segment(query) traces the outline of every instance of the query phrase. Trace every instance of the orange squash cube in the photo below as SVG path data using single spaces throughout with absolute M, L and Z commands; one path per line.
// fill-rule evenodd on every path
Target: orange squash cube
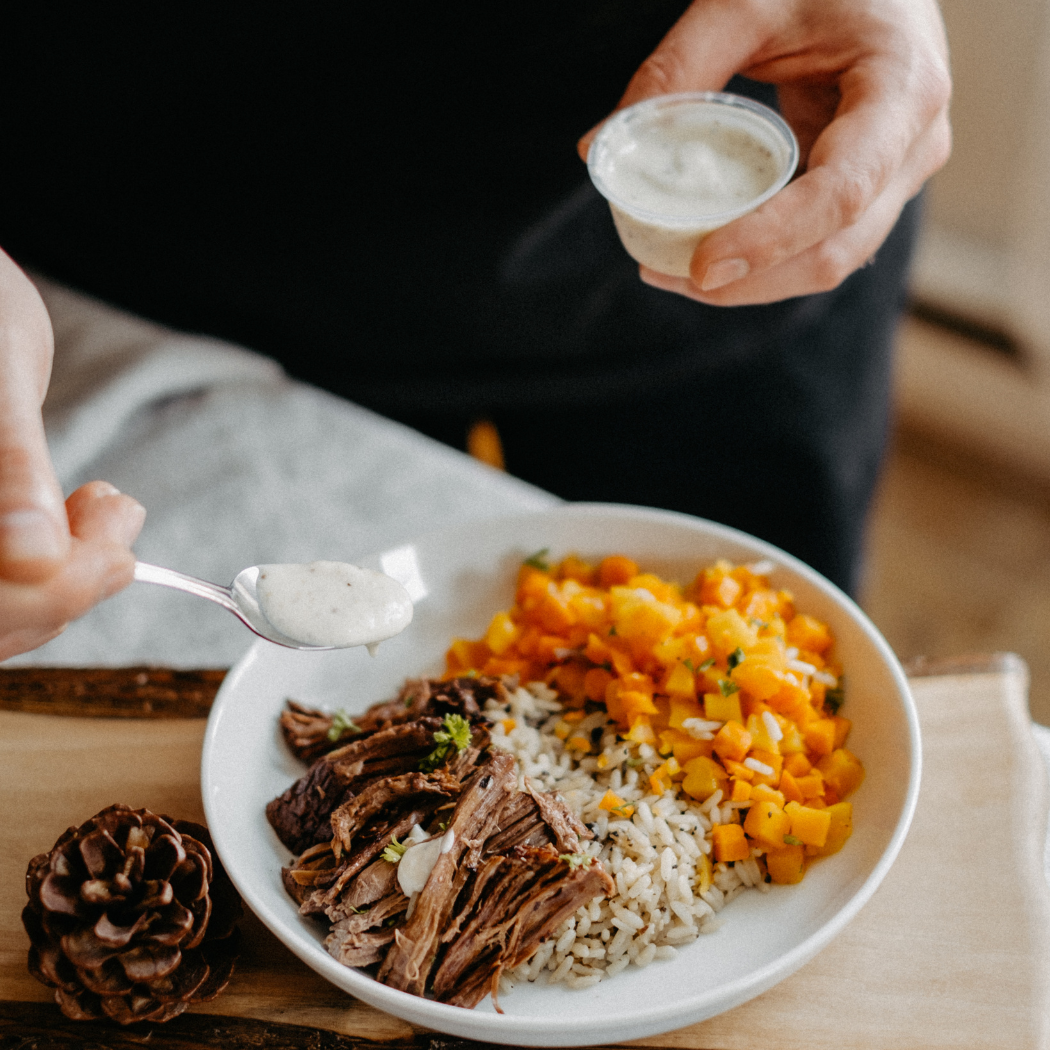
M 786 800 L 784 795 L 781 791 L 774 789 L 763 783 L 749 785 L 750 791 L 750 798 L 755 801 L 767 801 L 772 802 L 782 809 L 784 808 Z
M 818 762 L 817 767 L 826 783 L 835 793 L 839 799 L 843 799 L 857 789 L 864 779 L 864 770 L 862 764 L 851 752 L 844 748 L 839 748 Z
M 698 801 L 704 801 L 717 790 L 724 790 L 727 784 L 728 776 L 718 762 L 707 756 L 699 756 L 686 762 L 683 766 L 686 775 L 682 782 L 682 788 L 691 797 Z
M 803 731 L 803 735 L 808 751 L 820 756 L 830 755 L 834 749 L 835 732 L 836 726 L 830 718 L 819 718 L 805 727 Z
M 765 856 L 766 867 L 772 882 L 778 884 L 789 885 L 796 884 L 802 880 L 805 870 L 805 852 L 803 847 L 798 845 L 787 845 L 775 850 L 768 850 Z
M 598 568 L 598 582 L 600 587 L 607 588 L 618 585 L 624 585 L 638 574 L 638 566 L 634 561 L 624 556 L 614 555 L 602 559 Z
M 828 856 L 839 851 L 851 835 L 852 831 L 852 805 L 848 802 L 840 802 L 828 807 L 823 811 L 829 814 L 830 820 L 827 837 L 825 843 L 822 847 L 810 846 L 805 847 L 808 856 L 819 857 Z
M 821 810 L 808 807 L 793 801 L 787 803 L 785 810 L 791 821 L 791 835 L 799 839 L 804 846 L 823 847 L 826 843 L 831 821 L 830 809 Z
M 733 761 L 742 762 L 752 745 L 752 736 L 738 721 L 727 721 L 715 736 L 712 750 L 722 758 Z
M 826 625 L 813 617 L 805 614 L 798 614 L 787 623 L 787 639 L 789 644 L 801 650 L 808 650 L 822 655 L 830 646 L 832 641 L 830 633 Z
M 739 694 L 735 693 L 725 697 L 721 692 L 710 692 L 703 695 L 704 716 L 707 720 L 727 722 L 734 721 L 742 725 L 744 721 Z
M 743 825 L 745 833 L 761 845 L 773 849 L 781 849 L 785 847 L 784 836 L 790 832 L 790 819 L 781 808 L 771 801 L 760 801 L 751 806 Z
M 716 824 L 712 830 L 712 838 L 714 854 L 717 861 L 726 863 L 748 859 L 750 855 L 750 847 L 745 836 L 743 828 L 738 824 Z

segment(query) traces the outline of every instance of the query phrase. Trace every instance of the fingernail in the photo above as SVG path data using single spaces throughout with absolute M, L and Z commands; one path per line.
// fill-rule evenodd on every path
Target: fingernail
M 748 262 L 741 258 L 734 258 L 720 261 L 712 264 L 707 268 L 700 286 L 701 291 L 712 291 L 739 280 L 746 276 L 750 269 Z
M 120 527 L 123 544 L 130 547 L 138 537 L 146 518 L 146 510 L 142 505 L 128 497 L 129 501 Z
M 109 482 L 103 481 L 98 481 L 93 484 L 93 495 L 97 498 L 108 496 L 120 495 L 120 490 Z
M 61 560 L 67 553 L 67 543 L 50 516 L 39 510 L 32 509 L 8 512 L 0 517 L 0 559 L 9 563 L 20 563 L 38 561 Z

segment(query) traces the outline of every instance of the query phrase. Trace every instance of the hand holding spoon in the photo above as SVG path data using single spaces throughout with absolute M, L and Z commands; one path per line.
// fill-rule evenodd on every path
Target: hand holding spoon
M 170 587 L 213 601 L 230 611 L 259 636 L 280 645 L 301 650 L 319 650 L 360 646 L 371 647 L 403 630 L 412 620 L 412 602 L 400 583 L 382 573 L 341 562 L 319 561 L 306 564 L 274 564 L 251 566 L 241 571 L 229 586 L 222 586 L 151 564 L 135 562 L 134 580 Z

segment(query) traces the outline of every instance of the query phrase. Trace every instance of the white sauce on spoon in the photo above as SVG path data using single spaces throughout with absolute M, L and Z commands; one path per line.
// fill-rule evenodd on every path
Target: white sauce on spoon
M 412 621 L 413 607 L 408 594 L 400 583 L 380 572 L 341 562 L 318 561 L 306 564 L 261 564 L 256 588 L 260 609 L 267 620 L 286 636 L 307 645 L 333 647 L 372 646 L 401 632 Z

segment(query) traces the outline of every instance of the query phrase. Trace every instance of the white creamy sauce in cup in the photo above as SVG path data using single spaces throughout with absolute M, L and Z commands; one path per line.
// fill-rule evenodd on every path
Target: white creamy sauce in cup
M 673 276 L 690 276 L 689 264 L 696 247 L 705 235 L 760 205 L 787 183 L 798 161 L 798 146 L 790 129 L 775 112 L 747 99 L 719 93 L 693 93 L 652 98 L 615 114 L 603 127 L 591 146 L 587 164 L 596 188 L 608 199 L 620 239 L 631 256 L 651 269 Z
M 401 632 L 412 621 L 412 603 L 402 584 L 380 572 L 341 562 L 318 561 L 305 564 L 261 564 L 256 589 L 260 609 L 267 620 L 286 636 L 307 645 L 336 647 L 373 646 Z

